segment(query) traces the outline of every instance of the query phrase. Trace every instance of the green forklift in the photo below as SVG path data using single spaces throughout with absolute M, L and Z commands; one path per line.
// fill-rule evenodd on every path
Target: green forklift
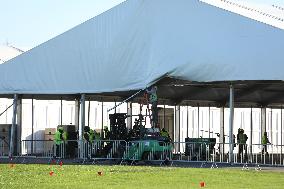
M 142 114 L 137 115 L 139 119 L 135 119 L 135 123 L 132 129 L 127 130 L 125 121 L 127 117 L 127 114 L 121 113 L 118 113 L 109 115 L 110 121 L 110 140 L 121 140 L 126 141 L 128 145 L 122 147 L 123 153 L 122 160 L 129 161 L 144 161 L 163 160 L 169 159 L 172 154 L 173 146 L 169 137 L 160 136 L 160 132 L 159 128 L 145 128 L 145 120 Z

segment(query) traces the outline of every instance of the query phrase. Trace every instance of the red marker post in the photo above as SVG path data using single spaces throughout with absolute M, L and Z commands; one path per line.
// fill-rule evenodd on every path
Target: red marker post
M 10 165 L 10 168 L 13 168 L 15 166 L 12 162 Z
M 99 176 L 102 176 L 103 174 L 102 170 L 101 172 L 100 170 L 98 173 Z
M 200 187 L 205 187 L 205 182 L 200 182 Z

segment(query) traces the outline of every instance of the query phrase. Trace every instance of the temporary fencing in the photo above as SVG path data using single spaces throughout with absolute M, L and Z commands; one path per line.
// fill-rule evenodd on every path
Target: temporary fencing
M 191 142 L 170 142 L 154 140 L 137 140 L 133 141 L 117 140 L 95 140 L 90 142 L 86 141 L 72 140 L 63 141 L 62 143 L 58 144 L 51 140 L 21 140 L 21 151 L 18 156 L 46 158 L 56 157 L 61 158 L 87 159 L 100 160 L 116 160 L 128 162 L 139 161 L 165 161 L 200 162 L 209 162 L 224 163 L 243 164 L 245 163 L 284 166 L 284 157 L 282 153 L 283 146 L 270 144 L 265 145 L 259 144 L 254 144 L 250 145 L 246 144 L 233 144 L 233 162 L 230 162 L 229 155 L 229 143 L 213 143 Z M 0 139 L 0 157 L 8 156 L 7 150 L 4 141 Z

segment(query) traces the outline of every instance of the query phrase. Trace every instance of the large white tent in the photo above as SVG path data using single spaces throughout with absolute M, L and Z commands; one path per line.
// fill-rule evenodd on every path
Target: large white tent
M 196 0 L 181 0 L 177 1 L 169 0 L 129 0 L 112 9 L 40 45 L 0 66 L 0 93 L 3 97 L 8 94 L 40 95 L 49 94 L 69 95 L 76 94 L 96 94 L 132 91 L 142 89 L 160 81 L 160 97 L 178 102 L 185 100 L 205 100 L 217 102 L 222 102 L 228 95 L 228 82 L 238 83 L 235 88 L 246 91 L 249 87 L 252 94 L 242 94 L 239 100 L 244 102 L 263 101 L 269 103 L 269 99 L 275 96 L 275 90 L 283 88 L 283 84 L 279 81 L 284 79 L 284 57 L 282 53 L 284 46 L 284 31 L 242 16 L 223 10 Z M 129 93 L 116 93 L 116 95 L 125 96 Z M 259 94 L 255 91 L 264 89 Z M 214 84 L 208 88 L 208 84 Z M 261 94 L 265 94 L 265 98 Z

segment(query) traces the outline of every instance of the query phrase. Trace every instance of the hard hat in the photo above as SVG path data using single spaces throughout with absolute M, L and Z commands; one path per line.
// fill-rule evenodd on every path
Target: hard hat
M 89 126 L 85 126 L 84 128 L 84 132 L 89 132 L 90 131 L 90 127 Z

